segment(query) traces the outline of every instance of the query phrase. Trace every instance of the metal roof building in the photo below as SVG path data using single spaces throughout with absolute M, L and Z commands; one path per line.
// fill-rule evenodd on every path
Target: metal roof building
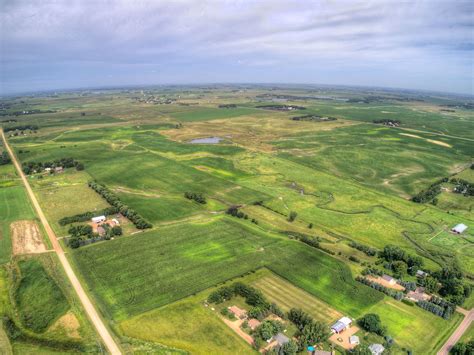
M 462 234 L 468 227 L 465 224 L 461 223 L 457 225 L 451 229 L 451 231 L 458 234 Z

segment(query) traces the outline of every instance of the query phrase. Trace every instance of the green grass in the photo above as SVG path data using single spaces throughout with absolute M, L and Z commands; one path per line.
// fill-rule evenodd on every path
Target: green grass
M 449 321 L 437 316 L 418 307 L 414 306 L 412 307 L 388 298 L 384 301 L 379 303 L 370 309 L 370 313 L 375 313 L 379 315 L 383 325 L 387 326 L 388 334 L 392 336 L 399 346 L 412 350 L 414 354 L 435 354 L 447 338 L 454 330 L 462 318 L 460 314 L 455 313 Z
M 20 273 L 18 282 L 15 288 L 15 302 L 19 312 L 23 325 L 27 328 L 38 333 L 43 332 L 70 308 L 66 298 L 54 279 L 49 276 L 40 261 L 33 259 L 27 259 L 18 262 L 19 271 Z
M 200 121 L 218 119 L 231 118 L 246 115 L 251 115 L 259 112 L 259 110 L 254 109 L 250 108 L 246 108 L 242 107 L 243 108 L 218 109 L 220 108 L 198 108 L 191 111 L 180 112 L 171 114 L 172 117 L 184 122 Z
M 471 325 L 469 327 L 460 339 L 459 341 L 461 342 L 465 342 L 466 343 L 470 341 L 474 340 L 474 324 L 471 323 Z
M 203 295 L 198 295 L 143 314 L 120 323 L 120 331 L 127 336 L 154 342 L 181 349 L 193 354 L 247 354 L 252 353 L 251 347 L 219 319 L 217 314 L 204 306 L 202 301 Z
M 191 223 L 161 228 L 159 230 L 79 249 L 73 255 L 90 288 L 94 290 L 102 307 L 109 315 L 121 320 L 156 307 L 165 305 L 260 267 L 265 266 L 286 279 L 337 308 L 356 316 L 381 299 L 381 294 L 354 281 L 349 269 L 341 262 L 315 249 L 298 242 L 270 236 L 250 227 L 246 227 L 234 220 L 220 218 L 211 222 L 196 224 Z
M 26 192 L 22 186 L 16 186 L 14 187 L 0 188 L 0 264 L 6 263 L 10 260 L 11 252 L 11 245 L 10 224 L 16 220 L 29 219 L 34 219 L 35 217 L 34 211 L 30 205 Z

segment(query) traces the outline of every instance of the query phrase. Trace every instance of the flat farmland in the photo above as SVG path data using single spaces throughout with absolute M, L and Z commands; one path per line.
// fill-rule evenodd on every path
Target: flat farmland
M 265 266 L 303 289 L 340 309 L 356 316 L 381 299 L 381 295 L 375 291 L 355 282 L 347 266 L 324 253 L 294 241 L 268 235 L 256 229 L 232 220 L 220 218 L 208 223 L 177 225 L 163 228 L 159 230 L 79 249 L 73 253 L 78 266 L 82 271 L 90 288 L 94 290 L 104 310 L 115 319 L 122 319 L 172 302 L 258 268 Z M 109 277 L 114 270 L 120 270 L 115 277 Z M 343 301 L 348 298 L 352 299 L 350 303 Z

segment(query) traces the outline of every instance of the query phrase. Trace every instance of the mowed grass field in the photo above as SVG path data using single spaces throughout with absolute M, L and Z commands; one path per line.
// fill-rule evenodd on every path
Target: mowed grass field
M 88 247 L 84 247 L 74 251 L 73 255 L 89 286 L 95 293 L 104 311 L 115 319 L 122 320 L 134 315 L 165 305 L 203 290 L 227 280 L 264 266 L 291 282 L 339 309 L 357 317 L 366 309 L 382 299 L 381 294 L 354 281 L 349 268 L 341 262 L 318 250 L 288 239 L 266 234 L 251 226 L 248 220 L 243 224 L 230 218 L 218 218 L 206 223 L 190 223 L 170 226 L 154 231 Z
M 284 312 L 288 312 L 292 308 L 299 308 L 310 314 L 314 319 L 328 324 L 342 317 L 341 313 L 334 309 L 328 304 L 324 302 L 303 290 L 293 285 L 284 279 L 274 274 L 270 273 L 253 282 L 252 286 L 262 291 L 268 300 L 277 304 Z

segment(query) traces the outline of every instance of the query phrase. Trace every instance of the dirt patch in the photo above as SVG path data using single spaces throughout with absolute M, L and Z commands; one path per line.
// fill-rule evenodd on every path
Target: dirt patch
M 405 289 L 404 287 L 398 284 L 392 284 L 380 277 L 367 276 L 366 278 L 383 286 L 388 288 L 400 291 L 404 291 Z
M 252 346 L 253 344 L 253 338 L 248 334 L 244 332 L 241 328 L 242 324 L 243 324 L 244 320 L 239 319 L 234 321 L 232 321 L 223 317 L 220 317 L 228 327 L 229 327 L 235 332 L 245 341 L 250 345 Z
M 57 320 L 49 329 L 49 331 L 64 330 L 69 337 L 72 338 L 77 339 L 81 338 L 79 331 L 80 324 L 76 316 L 72 312 L 68 312 Z
M 13 250 L 14 255 L 37 253 L 41 253 L 47 250 L 42 240 L 38 226 L 35 221 L 22 220 L 14 222 L 10 225 L 12 238 Z
M 347 350 L 351 350 L 357 346 L 357 344 L 350 344 L 349 340 L 351 336 L 356 334 L 359 330 L 360 329 L 356 326 L 351 326 L 351 327 L 338 334 L 333 334 L 329 339 L 331 342 L 342 347 Z

